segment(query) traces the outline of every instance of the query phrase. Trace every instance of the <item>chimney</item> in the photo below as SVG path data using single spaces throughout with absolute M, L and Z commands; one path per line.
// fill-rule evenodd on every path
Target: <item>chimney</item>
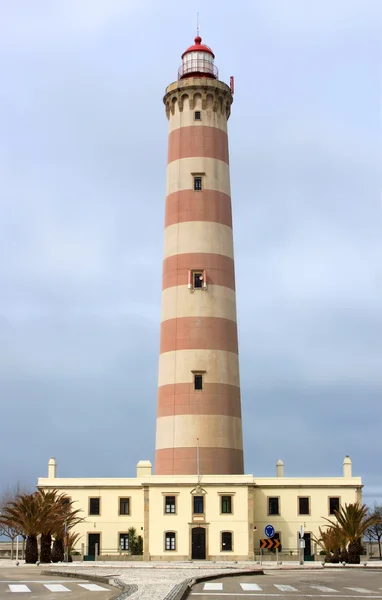
M 137 478 L 146 478 L 151 477 L 152 473 L 152 465 L 150 461 L 146 460 L 142 460 L 137 463 Z
M 276 476 L 279 477 L 284 477 L 284 464 L 282 460 L 278 460 L 277 464 L 276 465 Z
M 50 458 L 48 465 L 48 478 L 51 479 L 56 478 L 56 462 L 55 458 Z
M 343 462 L 343 477 L 346 478 L 351 478 L 352 476 L 352 462 L 349 456 L 347 454 Z

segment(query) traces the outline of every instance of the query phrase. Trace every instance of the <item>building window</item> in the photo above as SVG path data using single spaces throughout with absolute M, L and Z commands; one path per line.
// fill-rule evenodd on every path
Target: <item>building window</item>
M 232 496 L 221 496 L 221 512 L 225 514 L 232 514 Z
M 336 510 L 337 511 L 338 511 L 340 507 L 340 498 L 338 497 L 330 497 L 329 500 L 329 513 L 330 515 L 334 515 Z
M 195 111 L 194 116 L 195 120 L 201 120 L 201 111 Z
M 119 534 L 119 546 L 122 551 L 127 551 L 129 548 L 129 537 L 128 533 L 123 533 Z
M 308 497 L 299 497 L 298 499 L 298 503 L 299 515 L 309 515 L 310 513 L 310 498 Z
M 193 285 L 194 289 L 201 289 L 203 286 L 203 273 L 201 272 L 193 272 Z
M 268 515 L 278 515 L 280 514 L 279 509 L 279 498 L 277 497 L 268 497 Z
M 93 498 L 89 498 L 89 515 L 100 515 L 100 499 L 99 497 L 95 497 Z
M 175 514 L 176 510 L 176 497 L 174 496 L 166 496 L 165 499 L 165 513 L 170 514 Z
M 199 373 L 195 373 L 194 376 L 194 390 L 203 390 L 203 375 Z
M 202 496 L 194 496 L 193 499 L 193 513 L 196 514 L 204 514 L 204 497 Z
M 232 532 L 224 532 L 224 530 L 221 534 L 221 550 L 224 551 L 232 551 Z
M 194 176 L 194 190 L 197 191 L 201 191 L 202 189 L 202 177 L 200 176 Z
M 175 551 L 176 549 L 176 536 L 175 532 L 166 532 L 165 535 L 165 550 L 168 551 Z
M 119 514 L 122 515 L 130 515 L 130 498 L 120 498 L 119 501 Z

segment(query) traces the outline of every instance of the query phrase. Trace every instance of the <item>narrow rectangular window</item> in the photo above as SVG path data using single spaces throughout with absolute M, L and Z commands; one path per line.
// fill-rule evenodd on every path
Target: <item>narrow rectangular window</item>
M 119 503 L 119 514 L 122 515 L 129 515 L 130 513 L 130 498 L 120 498 Z
M 203 285 L 203 278 L 204 280 L 203 273 L 201 272 L 193 272 L 193 287 L 196 289 L 201 289 Z
M 335 514 L 335 512 L 339 510 L 340 505 L 340 501 L 339 497 L 330 497 L 329 500 L 329 514 L 331 515 Z
M 194 389 L 197 390 L 203 390 L 203 375 L 201 374 L 194 374 Z
M 89 498 L 89 515 L 100 515 L 100 499 L 99 497 Z
M 129 548 L 129 537 L 128 533 L 123 533 L 119 534 L 119 546 L 122 551 L 127 551 Z
M 194 116 L 195 114 L 195 120 L 201 120 L 201 112 L 199 111 L 195 111 Z
M 232 497 L 230 496 L 221 496 L 221 512 L 225 514 L 232 514 Z
M 221 535 L 221 550 L 224 551 L 232 551 L 232 532 L 222 532 Z
M 202 496 L 194 496 L 193 499 L 193 513 L 196 514 L 204 514 L 204 497 Z
M 166 496 L 165 499 L 165 513 L 169 514 L 173 513 L 173 515 L 176 511 L 176 497 L 174 496 Z
M 279 515 L 279 498 L 277 497 L 268 497 L 268 515 Z
M 201 191 L 202 189 L 202 177 L 200 176 L 195 176 L 194 179 L 194 190 L 197 191 Z
M 175 551 L 176 549 L 176 536 L 175 532 L 166 532 L 165 535 L 165 549 L 168 551 Z
M 298 498 L 299 510 L 299 515 L 309 515 L 310 513 L 310 506 L 309 497 L 300 497 Z

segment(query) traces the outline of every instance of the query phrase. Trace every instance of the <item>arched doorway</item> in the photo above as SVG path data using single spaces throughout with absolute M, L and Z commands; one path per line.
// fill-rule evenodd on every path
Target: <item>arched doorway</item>
M 201 527 L 196 527 L 192 529 L 192 551 L 191 558 L 197 560 L 201 560 L 206 559 L 206 532 L 205 528 Z

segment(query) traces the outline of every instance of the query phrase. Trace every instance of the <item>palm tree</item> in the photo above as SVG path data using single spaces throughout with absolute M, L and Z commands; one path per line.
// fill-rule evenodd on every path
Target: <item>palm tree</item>
M 22 532 L 26 537 L 25 563 L 36 563 L 38 559 L 38 548 L 37 537 L 40 532 L 41 519 L 45 516 L 41 514 L 41 504 L 37 494 L 26 494 L 19 496 L 14 500 L 7 503 L 3 509 L 1 520 L 5 525 L 10 526 Z
M 339 562 L 340 558 L 340 549 L 343 548 L 344 541 L 342 532 L 340 531 L 338 527 L 332 527 L 326 526 L 329 528 L 325 531 L 319 526 L 319 538 L 314 537 L 314 541 L 320 545 L 325 552 L 325 562 Z
M 343 537 L 346 541 L 345 549 L 348 553 L 348 562 L 351 564 L 360 564 L 360 555 L 362 551 L 362 541 L 365 531 L 379 520 L 376 515 L 368 516 L 368 507 L 364 504 L 354 503 L 340 507 L 334 514 L 336 522 L 326 518 L 325 520 L 329 522 L 329 530 L 341 529 Z
M 40 544 L 40 563 L 50 563 L 52 559 L 51 553 L 52 539 L 52 535 L 62 519 L 62 501 L 67 497 L 63 494 L 58 495 L 57 489 L 46 492 L 42 490 L 37 491 L 41 505 L 41 510 L 44 517 L 41 521 L 40 528 L 41 537 Z
M 67 536 L 67 544 L 68 558 L 68 562 L 72 562 L 72 551 L 73 551 L 76 544 L 81 537 L 82 537 L 80 533 L 70 532 Z
M 64 545 L 66 545 L 69 551 L 69 532 L 78 524 L 84 521 L 84 519 L 78 516 L 81 511 L 81 509 L 73 510 L 73 502 L 66 496 L 61 496 L 57 501 L 60 517 L 56 522 L 53 534 L 54 534 L 54 539 L 52 551 L 52 561 L 55 562 L 63 561 L 65 553 L 64 550 Z

